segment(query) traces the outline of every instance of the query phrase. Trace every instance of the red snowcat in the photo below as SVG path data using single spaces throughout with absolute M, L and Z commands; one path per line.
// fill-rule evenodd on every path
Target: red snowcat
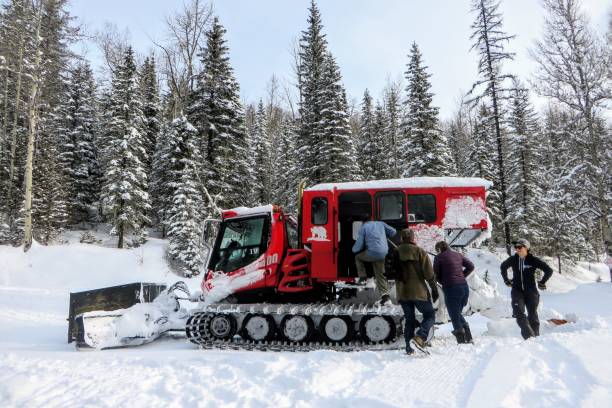
M 323 346 L 334 349 L 370 349 L 394 343 L 401 330 L 401 309 L 397 306 L 382 306 L 376 303 L 378 296 L 373 283 L 356 283 L 357 273 L 352 248 L 361 225 L 360 216 L 367 213 L 397 229 L 414 228 L 418 244 L 432 252 L 436 241 L 445 240 L 452 246 L 461 248 L 489 237 L 490 224 L 486 207 L 486 191 L 491 183 L 479 178 L 426 177 L 375 181 L 319 184 L 300 191 L 298 217 L 287 214 L 278 206 L 268 205 L 251 208 L 241 207 L 223 211 L 221 220 L 208 220 L 205 225 L 205 240 L 210 243 L 207 267 L 201 283 L 202 292 L 182 299 L 198 300 L 198 306 L 188 311 L 181 308 L 175 291 L 189 292 L 181 281 L 169 288 L 154 284 L 135 284 L 71 294 L 69 341 L 76 340 L 78 347 L 111 348 L 147 343 L 168 330 L 182 330 L 189 340 L 203 347 L 306 349 Z M 389 241 L 390 253 L 399 242 L 398 234 Z M 392 285 L 394 276 L 388 262 L 386 273 Z

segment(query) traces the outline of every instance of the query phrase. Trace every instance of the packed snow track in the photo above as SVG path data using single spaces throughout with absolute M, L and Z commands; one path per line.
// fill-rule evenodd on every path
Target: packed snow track
M 404 407 L 408 406 L 431 407 L 599 407 L 612 406 L 612 289 L 607 272 L 595 264 L 592 269 L 581 267 L 572 278 L 554 275 L 542 297 L 543 305 L 562 314 L 576 313 L 578 322 L 556 327 L 543 323 L 541 337 L 523 342 L 513 319 L 493 321 L 479 314 L 468 317 L 475 336 L 475 345 L 455 345 L 448 324 L 438 327 L 429 358 L 421 354 L 406 357 L 401 350 L 357 351 L 350 354 L 321 349 L 307 353 L 249 351 L 217 348 L 202 349 L 182 338 L 166 336 L 155 342 L 138 348 L 79 352 L 66 342 L 68 297 L 70 291 L 125 283 L 125 275 L 131 273 L 130 281 L 155 281 L 171 283 L 177 279 L 166 270 L 163 261 L 163 242 L 152 240 L 141 249 L 120 251 L 84 245 L 45 247 L 36 246 L 25 256 L 19 248 L 0 247 L 0 407 L 124 406 L 173 407 L 187 406 L 284 407 Z M 491 278 L 497 279 L 493 257 L 477 250 L 469 255 L 480 271 L 488 268 Z M 198 279 L 187 284 L 197 289 Z M 595 282 L 598 273 L 604 282 Z

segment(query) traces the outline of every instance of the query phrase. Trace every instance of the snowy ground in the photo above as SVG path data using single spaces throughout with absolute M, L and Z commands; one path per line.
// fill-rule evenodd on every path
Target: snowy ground
M 164 241 L 152 239 L 142 248 L 121 251 L 106 247 L 82 244 L 45 247 L 35 245 L 26 256 L 16 248 L 0 247 L 0 407 L 75 406 L 228 406 L 407 407 L 463 407 L 522 406 L 539 407 L 612 406 L 612 288 L 609 275 L 601 264 L 581 265 L 568 276 L 554 275 L 549 285 L 550 290 L 542 293 L 544 309 L 577 314 L 578 322 L 554 328 L 544 325 L 542 337 L 523 342 L 514 321 L 507 319 L 493 322 L 478 314 L 469 318 L 475 333 L 475 345 L 458 346 L 451 340 L 448 325 L 440 326 L 431 357 L 408 357 L 397 351 L 345 353 L 325 351 L 302 353 L 219 351 L 202 351 L 182 340 L 166 338 L 136 349 L 78 352 L 66 342 L 69 292 L 137 281 L 173 282 L 178 278 L 168 271 L 163 260 Z M 498 282 L 498 259 L 486 251 L 472 251 L 469 256 L 476 262 L 479 274 L 488 269 L 492 282 Z M 187 283 L 197 290 L 199 279 Z M 498 290 L 507 296 L 507 289 L 499 285 Z M 604 282 L 594 283 L 599 275 Z M 74 243 L 76 235 L 67 239 Z

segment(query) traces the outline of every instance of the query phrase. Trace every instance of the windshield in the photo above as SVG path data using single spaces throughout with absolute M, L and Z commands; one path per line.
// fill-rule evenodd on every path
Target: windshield
M 268 217 L 257 217 L 253 218 L 234 220 L 229 220 L 222 223 L 220 230 L 220 237 L 209 265 L 210 268 L 216 271 L 230 272 L 245 266 L 251 263 L 259 257 L 265 251 L 267 244 L 267 227 Z

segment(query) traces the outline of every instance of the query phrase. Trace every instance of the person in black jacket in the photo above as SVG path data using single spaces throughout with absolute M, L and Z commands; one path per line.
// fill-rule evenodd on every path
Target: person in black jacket
M 537 308 L 539 303 L 539 293 L 538 288 L 542 290 L 546 289 L 546 283 L 551 276 L 553 271 L 545 262 L 529 253 L 530 243 L 525 239 L 520 239 L 513 242 L 516 253 L 504 261 L 501 265 L 501 273 L 506 285 L 511 287 L 511 297 L 513 314 L 521 330 L 521 334 L 524 339 L 539 335 L 539 320 L 537 312 Z M 543 278 L 536 284 L 535 273 L 537 269 L 543 270 L 544 274 Z M 513 273 L 512 280 L 509 279 L 507 271 L 511 266 Z M 527 317 L 525 314 L 525 307 L 527 310 Z

